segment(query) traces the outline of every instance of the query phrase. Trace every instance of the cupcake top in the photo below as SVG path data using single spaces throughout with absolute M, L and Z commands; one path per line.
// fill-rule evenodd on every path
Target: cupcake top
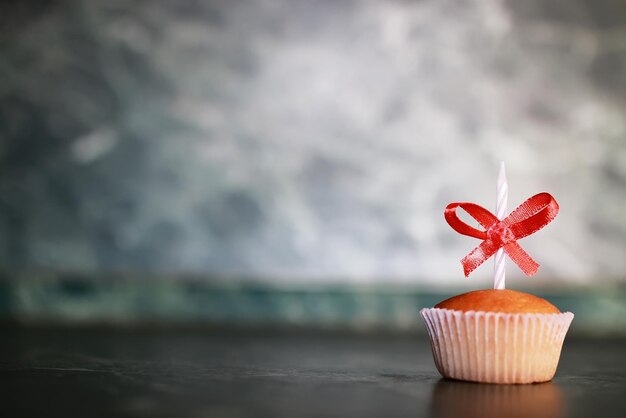
M 435 308 L 465 311 L 476 311 L 510 313 L 538 313 L 543 314 L 560 313 L 559 309 L 545 299 L 523 292 L 505 289 L 488 289 L 473 291 L 452 297 L 437 304 Z

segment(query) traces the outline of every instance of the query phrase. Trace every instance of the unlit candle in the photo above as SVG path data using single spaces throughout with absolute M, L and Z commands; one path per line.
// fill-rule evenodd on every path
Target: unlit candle
M 507 182 L 504 162 L 502 162 L 500 168 L 497 180 L 496 216 L 500 220 L 504 219 L 506 212 L 508 196 L 508 186 Z M 497 250 L 495 257 L 494 272 L 494 289 L 505 289 L 505 253 L 503 247 Z

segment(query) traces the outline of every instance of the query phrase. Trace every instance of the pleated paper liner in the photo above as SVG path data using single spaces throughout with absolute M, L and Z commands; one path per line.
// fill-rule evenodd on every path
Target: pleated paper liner
M 420 311 L 427 327 L 434 359 L 437 368 L 444 377 L 468 381 L 491 383 L 529 383 L 550 381 L 554 376 L 560 356 L 563 341 L 574 316 L 571 312 L 555 314 L 521 314 L 451 310 L 435 308 L 425 308 Z

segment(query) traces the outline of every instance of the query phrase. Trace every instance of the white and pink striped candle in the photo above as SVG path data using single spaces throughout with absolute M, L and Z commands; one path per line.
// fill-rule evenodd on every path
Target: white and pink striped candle
M 496 216 L 500 220 L 504 219 L 506 215 L 508 196 L 508 187 L 504 162 L 501 162 L 500 170 L 498 175 L 497 182 Z M 494 267 L 494 289 L 505 289 L 505 264 L 506 254 L 503 248 L 499 248 L 495 256 Z

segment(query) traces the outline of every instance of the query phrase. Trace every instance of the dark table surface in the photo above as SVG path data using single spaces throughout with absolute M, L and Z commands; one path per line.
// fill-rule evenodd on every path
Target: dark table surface
M 550 383 L 530 385 L 485 385 L 444 380 L 436 373 L 426 336 L 364 336 L 320 334 L 280 334 L 257 331 L 233 334 L 199 331 L 140 332 L 136 331 L 32 329 L 2 328 L 0 347 L 0 371 L 1 415 L 8 417 L 62 416 L 71 417 L 103 416 L 174 417 L 418 417 L 423 416 L 446 417 L 587 417 L 626 417 L 626 341 L 567 338 L 556 378 Z

